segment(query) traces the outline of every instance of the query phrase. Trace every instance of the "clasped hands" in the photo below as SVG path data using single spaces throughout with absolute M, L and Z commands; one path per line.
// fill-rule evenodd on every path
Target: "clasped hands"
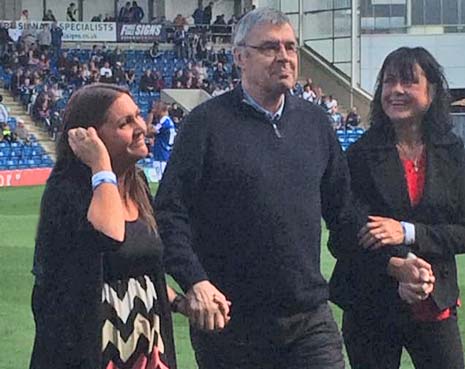
M 399 283 L 398 292 L 400 297 L 409 304 L 413 304 L 426 299 L 430 295 L 434 288 L 435 278 L 430 264 L 421 258 L 417 257 L 413 254 L 409 254 L 407 259 L 392 257 L 389 262 L 388 269 L 388 273 L 396 279 Z M 400 222 L 395 219 L 377 216 L 369 216 L 369 220 L 365 226 L 361 229 L 358 235 L 359 239 L 359 244 L 366 249 L 371 250 L 376 250 L 385 247 L 403 244 L 405 236 L 403 228 Z
M 210 331 L 213 330 L 221 330 L 227 325 L 230 320 L 230 312 L 231 302 L 227 300 L 223 293 L 218 290 L 215 286 L 208 281 L 204 280 L 193 285 L 186 294 L 185 309 L 187 315 L 192 325 L 199 329 Z

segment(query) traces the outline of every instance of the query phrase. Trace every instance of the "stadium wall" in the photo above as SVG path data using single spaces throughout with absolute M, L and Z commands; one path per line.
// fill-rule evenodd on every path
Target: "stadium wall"
M 361 35 L 361 84 L 362 88 L 373 94 L 377 75 L 384 59 L 390 52 L 402 46 L 410 46 L 408 47 L 422 46 L 431 52 L 443 67 L 451 89 L 465 88 L 465 58 L 459 56 L 465 44 L 465 34 L 460 34 L 413 35 L 409 34 L 369 35 Z
M 37 168 L 35 169 L 9 170 L 4 170 L 0 171 L 0 187 L 17 187 L 26 186 L 41 185 L 45 184 L 51 172 L 52 168 Z

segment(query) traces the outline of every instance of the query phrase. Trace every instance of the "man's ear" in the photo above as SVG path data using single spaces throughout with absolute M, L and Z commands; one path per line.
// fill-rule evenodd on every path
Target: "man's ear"
M 244 52 L 244 48 L 238 47 L 234 47 L 233 50 L 234 60 L 235 64 L 241 68 L 243 64 L 243 60 L 244 56 L 243 54 Z

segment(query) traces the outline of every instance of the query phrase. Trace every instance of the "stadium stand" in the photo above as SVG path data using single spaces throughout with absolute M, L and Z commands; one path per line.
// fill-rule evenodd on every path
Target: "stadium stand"
M 95 82 L 110 82 L 127 86 L 140 108 L 143 116 L 147 117 L 155 101 L 160 100 L 160 91 L 165 88 L 202 89 L 211 95 L 216 96 L 233 88 L 239 81 L 239 71 L 234 64 L 231 50 L 207 47 L 210 40 L 196 39 L 198 48 L 191 45 L 187 53 L 190 58 L 180 58 L 175 49 L 160 51 L 156 43 L 146 50 L 132 49 L 123 50 L 117 46 L 113 49 L 96 45 L 88 49 L 78 47 L 74 48 L 62 49 L 60 53 L 43 51 L 33 46 L 25 46 L 21 42 L 11 45 L 9 55 L 4 55 L 0 63 L 0 77 L 4 88 L 9 90 L 16 100 L 22 103 L 36 124 L 46 131 L 53 140 L 57 139 L 61 130 L 61 116 L 69 98 L 73 91 L 83 85 Z M 1 154 L 0 169 L 20 169 L 54 165 L 51 157 L 45 153 L 39 142 L 35 139 L 29 143 L 19 143 L 20 147 L 9 147 L 7 142 L 0 147 Z M 319 105 L 331 115 L 337 107 L 337 101 L 324 94 L 321 87 L 312 85 L 311 78 L 302 83 L 298 83 L 292 93 Z M 341 146 L 345 150 L 363 134 L 363 128 L 343 124 L 346 119 L 337 113 L 338 120 L 333 124 Z M 151 167 L 154 162 L 149 157 L 139 162 L 141 166 Z M 13 118 L 9 124 L 11 131 L 16 130 L 16 122 Z M 311 99 L 307 98 L 310 84 Z

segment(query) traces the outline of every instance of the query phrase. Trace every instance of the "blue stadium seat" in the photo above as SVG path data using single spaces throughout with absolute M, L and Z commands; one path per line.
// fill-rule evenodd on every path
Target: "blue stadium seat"
M 1 156 L 8 158 L 10 157 L 11 152 L 11 148 L 9 147 L 5 147 L 0 150 L 1 154 Z
M 17 159 L 10 159 L 6 161 L 6 165 L 7 169 L 17 169 L 17 168 L 19 164 L 19 160 Z
M 32 168 L 37 167 L 38 164 L 36 160 L 32 159 L 28 159 L 27 161 L 26 159 L 26 163 L 29 168 Z

